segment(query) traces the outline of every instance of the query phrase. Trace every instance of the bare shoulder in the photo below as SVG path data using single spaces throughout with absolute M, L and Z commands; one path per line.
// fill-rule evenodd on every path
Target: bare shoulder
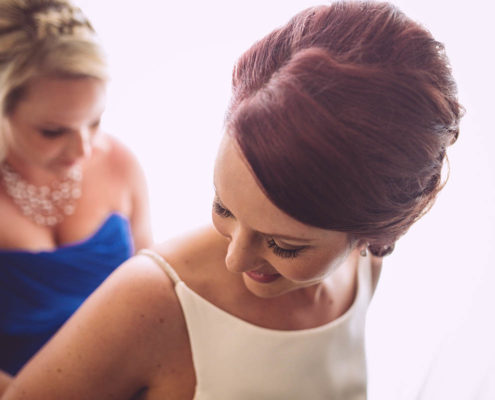
M 107 291 L 116 291 L 119 293 L 126 292 L 125 296 L 132 301 L 134 307 L 146 306 L 146 309 L 161 311 L 160 302 L 176 302 L 174 284 L 168 276 L 154 260 L 144 255 L 139 254 L 124 262 L 110 277 L 105 284 L 108 288 Z
M 140 171 L 140 167 L 137 159 L 130 149 L 127 147 L 115 137 L 105 133 L 102 133 L 99 138 L 95 146 L 95 158 L 100 165 L 107 168 L 115 174 L 118 174 L 128 176 L 136 172 L 136 170 Z
M 141 256 L 135 256 L 118 268 L 86 301 L 62 328 L 20 372 L 6 393 L 6 399 L 29 398 L 35 399 L 58 398 L 130 398 L 142 388 L 149 387 L 158 374 L 167 374 L 176 367 L 172 361 L 180 358 L 178 351 L 184 352 L 185 324 L 172 282 L 151 259 Z M 87 379 L 92 376 L 106 379 Z
M 224 261 L 228 243 L 226 238 L 222 236 L 210 225 L 208 225 L 174 239 L 155 246 L 155 250 L 164 258 L 168 261 L 184 280 L 190 279 L 188 281 L 199 279 L 206 274 L 211 274 L 211 268 L 215 268 Z
M 119 211 L 128 217 L 130 221 L 132 234 L 136 250 L 147 247 L 153 242 L 150 218 L 148 191 L 145 175 L 137 159 L 131 151 L 114 137 L 102 133 L 95 145 L 94 155 L 87 167 L 85 174 L 95 189 L 93 197 L 102 196 L 113 211 Z
M 183 314 L 175 290 L 174 283 L 164 270 L 160 267 L 156 261 L 145 255 L 138 254 L 127 261 L 118 268 L 101 287 L 102 296 L 107 298 L 101 301 L 114 307 L 118 307 L 118 312 L 125 314 L 126 319 L 132 315 L 135 320 L 127 320 L 130 330 L 136 330 L 136 335 L 144 335 L 148 342 L 150 338 L 149 333 L 155 337 L 158 330 L 161 336 L 165 335 L 170 341 L 172 332 L 171 328 L 176 324 L 183 325 Z M 114 309 L 109 309 L 109 313 L 115 313 Z
M 146 368 L 144 354 L 150 357 L 163 347 L 163 337 L 169 342 L 174 340 L 174 326 L 181 326 L 183 322 L 182 311 L 175 292 L 174 284 L 165 272 L 151 258 L 141 255 L 137 255 L 128 260 L 115 270 L 103 284 L 91 295 L 78 312 L 82 318 L 94 319 L 90 326 L 100 326 L 101 337 L 106 337 L 114 344 L 108 343 L 107 349 L 113 346 L 119 351 L 117 347 L 124 347 L 129 346 L 136 350 L 133 363 L 143 359 L 142 368 Z M 116 337 L 121 338 L 121 343 L 113 342 Z M 117 337 L 115 330 L 119 332 Z

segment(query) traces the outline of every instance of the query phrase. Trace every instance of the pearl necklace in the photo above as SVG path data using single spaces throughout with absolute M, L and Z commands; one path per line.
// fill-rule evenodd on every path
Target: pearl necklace
M 46 226 L 53 226 L 61 222 L 65 217 L 74 213 L 77 200 L 81 197 L 82 191 L 81 187 L 82 173 L 81 167 L 77 166 L 71 169 L 61 181 L 54 181 L 50 185 L 36 186 L 25 181 L 8 163 L 4 161 L 0 165 L 0 171 L 3 183 L 6 189 L 7 194 L 12 198 L 14 202 L 20 209 L 24 215 L 39 225 Z

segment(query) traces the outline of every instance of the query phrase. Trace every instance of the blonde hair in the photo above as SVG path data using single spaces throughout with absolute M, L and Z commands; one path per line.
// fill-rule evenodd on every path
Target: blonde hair
M 107 80 L 107 65 L 105 56 L 92 26 L 80 9 L 67 0 L 0 0 L 0 162 L 6 156 L 5 136 L 3 127 L 5 119 L 14 109 L 30 81 L 41 76 L 76 78 L 83 77 L 91 77 L 103 80 Z

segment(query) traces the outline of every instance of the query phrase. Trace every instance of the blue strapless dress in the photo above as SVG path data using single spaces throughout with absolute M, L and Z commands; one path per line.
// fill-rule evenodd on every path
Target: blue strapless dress
M 0 368 L 14 375 L 44 343 L 51 337 L 82 303 L 103 281 L 111 272 L 133 254 L 133 244 L 128 220 L 120 214 L 112 213 L 92 236 L 85 240 L 60 247 L 52 251 L 35 252 L 12 250 L 0 250 Z

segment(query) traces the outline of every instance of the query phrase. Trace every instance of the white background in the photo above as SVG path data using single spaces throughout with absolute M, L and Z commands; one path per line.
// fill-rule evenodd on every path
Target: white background
M 488 1 L 396 0 L 396 4 L 411 17 L 423 23 L 437 39 L 445 43 L 459 87 L 460 98 L 467 111 L 459 140 L 450 150 L 451 177 L 433 209 L 400 240 L 393 255 L 385 259 L 384 272 L 368 316 L 369 399 L 373 400 L 422 399 L 495 399 L 495 310 L 495 272 L 491 255 L 495 252 L 495 180 L 493 123 L 494 113 L 495 29 Z M 159 0 L 79 0 L 80 4 L 93 23 L 109 55 L 112 77 L 103 127 L 126 143 L 140 159 L 149 184 L 155 240 L 160 241 L 209 222 L 213 190 L 212 169 L 217 145 L 221 136 L 223 115 L 229 98 L 231 70 L 236 58 L 255 41 L 302 9 L 319 3 L 307 0 L 222 0 L 175 2 Z

